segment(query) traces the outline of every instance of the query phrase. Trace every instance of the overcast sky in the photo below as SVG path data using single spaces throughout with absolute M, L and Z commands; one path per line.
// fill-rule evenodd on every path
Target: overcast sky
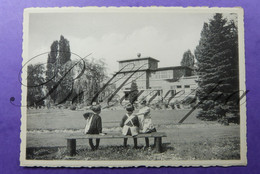
M 71 52 L 75 53 L 83 57 L 91 53 L 93 54 L 88 58 L 92 58 L 102 59 L 106 62 L 109 74 L 118 70 L 118 64 L 117 60 L 128 59 L 137 57 L 137 53 L 141 53 L 141 57 L 152 57 L 159 60 L 159 67 L 172 66 L 179 66 L 184 52 L 189 49 L 193 52 L 199 41 L 203 23 L 208 21 L 213 15 L 208 13 L 146 13 L 70 13 L 38 13 L 29 15 L 29 45 L 28 54 L 30 58 L 41 53 L 50 51 L 50 46 L 54 40 L 59 40 L 61 34 L 70 42 Z M 47 56 L 40 56 L 40 62 L 47 62 Z

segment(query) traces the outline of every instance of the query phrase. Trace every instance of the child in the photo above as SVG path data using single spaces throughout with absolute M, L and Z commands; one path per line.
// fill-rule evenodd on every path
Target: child
M 133 114 L 134 108 L 132 104 L 128 104 L 126 107 L 126 109 L 127 113 L 124 115 L 120 124 L 121 127 L 123 127 L 122 132 L 123 135 L 129 135 L 134 136 L 138 135 L 139 123 L 138 118 Z M 134 148 L 137 148 L 137 138 L 134 138 Z M 126 148 L 127 144 L 127 138 L 124 138 L 124 145 Z
M 88 111 L 83 115 L 84 117 L 87 121 L 84 132 L 86 134 L 94 134 L 105 135 L 102 132 L 102 121 L 100 116 L 99 115 L 101 112 L 101 106 L 99 105 L 95 105 L 91 107 L 91 111 Z M 93 140 L 91 139 L 89 139 L 89 145 L 91 146 L 92 150 L 98 149 L 100 141 L 100 139 L 96 139 L 96 146 L 93 145 Z
M 143 100 L 141 104 L 142 107 L 136 115 L 138 116 L 139 123 L 140 127 L 140 132 L 143 133 L 147 133 L 156 132 L 156 130 L 153 124 L 152 123 L 150 111 L 150 108 L 147 106 L 146 101 L 147 100 Z
M 136 115 L 138 116 L 139 123 L 140 127 L 140 133 L 147 133 L 156 132 L 156 129 L 152 123 L 150 111 L 150 109 L 147 105 L 146 100 L 143 100 L 141 103 L 141 107 L 142 107 Z M 148 148 L 149 144 L 149 138 L 147 137 L 145 139 L 146 145 Z

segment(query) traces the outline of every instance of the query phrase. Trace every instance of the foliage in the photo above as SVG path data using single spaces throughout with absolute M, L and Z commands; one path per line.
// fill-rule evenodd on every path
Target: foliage
M 107 77 L 106 73 L 105 64 L 102 60 L 96 59 L 91 59 L 90 61 L 86 60 L 87 61 L 84 61 L 86 69 L 85 70 L 83 74 L 79 79 L 75 80 L 74 90 L 74 94 L 72 102 L 79 103 L 83 103 L 89 105 L 93 102 L 97 102 L 98 103 L 103 100 L 104 96 L 107 95 L 108 92 L 111 87 L 111 85 L 107 87 L 101 92 L 100 91 L 103 85 L 105 85 L 104 81 L 106 81 L 108 77 Z M 81 68 L 82 70 L 83 64 L 80 64 Z M 100 95 L 95 95 L 98 94 Z
M 101 60 L 94 59 L 81 61 L 75 60 L 71 60 L 71 56 L 70 47 L 69 41 L 61 35 L 59 41 L 54 41 L 51 45 L 47 60 L 46 71 L 43 70 L 40 72 L 44 74 L 41 76 L 43 82 L 45 79 L 45 83 L 46 89 L 42 86 L 33 91 L 30 89 L 31 95 L 27 97 L 38 96 L 37 91 L 42 90 L 46 90 L 45 98 L 49 100 L 48 104 L 49 103 L 53 103 L 57 105 L 62 104 L 60 107 L 65 106 L 63 107 L 68 108 L 71 103 L 86 104 L 91 104 L 92 101 L 98 102 L 103 99 L 107 93 L 110 88 L 111 90 L 113 85 L 110 85 L 98 95 L 97 95 L 107 79 L 105 67 L 105 63 Z M 35 100 L 27 98 L 30 102 Z M 29 82 L 32 83 L 32 80 L 29 79 Z M 29 69 L 33 69 L 30 66 Z
M 70 110 L 76 110 L 76 106 L 75 105 L 71 105 L 70 108 Z
M 237 117 L 239 116 L 238 112 L 239 108 L 237 102 L 239 95 L 234 95 L 227 101 L 228 97 L 239 89 L 238 76 L 238 41 L 237 28 L 232 21 L 228 22 L 227 19 L 223 18 L 222 14 L 215 14 L 215 16 L 211 19 L 209 23 L 204 23 L 204 25 L 201 34 L 201 38 L 197 47 L 195 51 L 195 56 L 197 61 L 199 80 L 198 79 L 199 90 L 197 90 L 197 94 L 198 98 L 201 102 L 200 106 L 202 110 L 199 114 L 199 118 L 205 117 L 210 120 L 221 119 L 226 116 L 227 113 L 231 113 Z
M 189 97 L 185 98 L 182 102 L 182 104 L 187 105 L 194 105 L 196 102 L 196 97 Z
M 70 45 L 68 40 L 61 35 L 60 37 L 59 44 L 59 62 L 62 66 L 63 65 L 72 59 L 69 58 L 71 58 Z
M 138 98 L 138 87 L 136 81 L 132 81 L 131 85 L 131 89 L 129 95 L 129 102 L 132 104 L 134 104 L 135 100 L 136 102 Z
M 50 93 L 51 98 L 54 102 L 58 104 L 63 103 L 67 100 L 71 94 L 73 85 L 73 71 L 71 70 L 72 64 L 70 57 L 71 55 L 69 41 L 61 35 L 59 41 L 57 41 L 57 40 L 53 42 L 50 48 L 51 49 L 49 55 L 48 53 L 47 65 L 46 76 L 46 80 L 47 84 L 46 84 L 49 95 Z
M 59 80 L 61 80 L 59 85 L 57 89 L 57 103 L 64 103 L 64 102 L 69 100 L 73 90 L 73 70 L 71 70 L 71 68 L 73 65 L 72 61 L 71 60 L 71 55 L 69 41 L 66 39 L 61 35 L 59 40 L 58 63 L 57 68 L 58 66 L 58 73 L 57 75 Z
M 44 72 L 44 67 L 42 64 L 38 64 L 34 65 L 30 64 L 29 66 L 28 64 L 27 75 L 27 87 L 28 91 L 27 96 L 27 105 L 30 106 L 35 106 L 37 107 L 43 105 L 44 101 L 43 103 L 44 94 L 43 90 L 44 76 L 43 78 Z
M 190 50 L 186 50 L 188 51 L 184 52 L 183 57 L 181 61 L 181 66 L 186 66 L 192 68 L 194 67 L 194 56 L 191 52 Z
M 56 76 L 58 70 L 57 65 L 58 46 L 58 41 L 54 41 L 51 46 L 50 49 L 51 49 L 49 54 L 48 55 L 47 63 L 46 76 L 46 86 L 48 91 L 51 91 L 55 85 L 57 80 L 55 76 Z M 55 102 L 57 95 L 56 89 L 50 93 L 50 95 L 51 99 Z

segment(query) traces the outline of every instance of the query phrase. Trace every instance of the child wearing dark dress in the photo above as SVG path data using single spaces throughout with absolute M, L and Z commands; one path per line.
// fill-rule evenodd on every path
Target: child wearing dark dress
M 83 115 L 86 121 L 86 124 L 84 132 L 86 134 L 94 134 L 105 135 L 102 132 L 102 120 L 100 116 L 99 115 L 101 112 L 101 106 L 99 105 L 93 105 L 95 106 L 91 106 L 91 111 L 90 111 L 87 112 Z M 93 140 L 91 139 L 89 139 L 89 144 L 92 149 L 93 150 L 98 149 L 100 141 L 101 140 L 97 138 L 96 141 L 96 145 L 93 144 Z

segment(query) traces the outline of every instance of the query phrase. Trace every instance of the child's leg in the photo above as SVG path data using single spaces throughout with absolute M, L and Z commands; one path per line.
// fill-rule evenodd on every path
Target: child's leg
M 93 144 L 93 140 L 91 139 L 89 139 L 89 144 L 92 150 L 95 150 L 95 146 Z
M 146 137 L 145 138 L 146 147 L 149 147 L 149 139 L 150 138 Z
M 134 142 L 134 148 L 137 148 L 137 138 L 133 138 Z
M 124 139 L 124 145 L 123 143 L 124 147 L 127 147 L 127 140 L 129 139 L 125 138 Z
M 100 139 L 96 139 L 96 147 L 94 148 L 98 149 L 100 141 Z

